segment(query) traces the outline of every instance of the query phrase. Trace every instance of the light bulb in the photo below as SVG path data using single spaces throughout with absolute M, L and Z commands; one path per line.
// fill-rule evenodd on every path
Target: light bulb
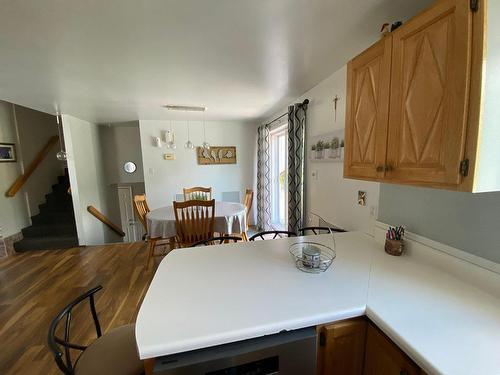
M 59 151 L 56 155 L 56 158 L 60 161 L 66 161 L 67 159 L 67 153 L 64 151 L 63 150 Z
M 209 143 L 205 141 L 202 145 L 203 149 L 209 150 L 210 149 L 210 145 Z
M 185 144 L 185 148 L 188 149 L 194 149 L 195 146 L 194 145 L 189 139 Z

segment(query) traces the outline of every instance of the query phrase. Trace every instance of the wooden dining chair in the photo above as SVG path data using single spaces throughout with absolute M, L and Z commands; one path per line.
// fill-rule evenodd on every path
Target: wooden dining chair
M 212 199 L 208 201 L 198 200 L 191 200 L 184 202 L 173 202 L 174 211 L 176 220 L 177 242 L 181 247 L 188 247 L 200 241 L 212 238 L 214 233 L 215 213 L 215 200 Z
M 184 199 L 185 201 L 194 200 L 210 201 L 212 198 L 212 188 L 198 187 L 194 187 L 190 188 L 185 188 L 183 189 Z
M 134 207 L 137 213 L 146 233 L 144 238 L 148 244 L 148 249 L 147 268 L 149 268 L 150 262 L 153 257 L 158 257 L 166 255 L 166 252 L 159 253 L 155 253 L 155 247 L 164 247 L 168 246 L 171 251 L 175 246 L 175 239 L 151 238 L 149 235 L 146 216 L 150 211 L 145 195 L 135 195 L 133 199 Z
M 266 231 L 260 232 L 255 234 L 249 238 L 249 241 L 264 240 L 271 240 L 281 238 L 291 237 L 295 237 L 296 233 L 290 231 L 278 230 L 269 230 L 271 231 Z
M 190 246 L 192 247 L 196 247 L 205 246 L 218 245 L 226 243 L 234 243 L 238 242 L 243 241 L 243 238 L 238 236 L 218 236 L 203 240 L 197 242 Z
M 246 189 L 245 194 L 244 204 L 246 209 L 246 226 L 247 232 L 249 227 L 249 222 L 253 201 L 254 193 L 252 189 Z

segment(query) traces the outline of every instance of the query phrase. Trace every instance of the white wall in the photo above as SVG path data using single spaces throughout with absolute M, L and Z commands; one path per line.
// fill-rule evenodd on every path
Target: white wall
M 307 159 L 306 166 L 306 202 L 309 212 L 313 212 L 321 216 L 330 223 L 340 226 L 348 230 L 356 230 L 371 233 L 376 214 L 379 197 L 379 183 L 352 180 L 343 178 L 343 163 L 312 162 Z M 306 137 L 310 139 L 315 136 L 345 127 L 346 87 L 346 66 L 339 70 L 294 101 L 301 102 L 306 98 L 310 100 L 307 113 Z M 357 196 L 358 190 L 366 191 L 367 195 L 367 206 L 361 206 L 357 205 Z M 337 107 L 337 121 L 334 123 L 333 99 L 336 94 L 340 97 Z M 318 224 L 318 219 L 313 216 L 309 218 L 311 224 Z M 267 120 L 269 121 L 287 111 L 283 108 L 284 109 Z M 311 175 L 313 171 L 317 171 L 318 178 L 314 179 Z M 370 210 L 374 211 L 372 216 Z
M 98 125 L 87 122 L 68 115 L 62 115 L 66 149 L 68 156 L 68 168 L 70 179 L 74 209 L 79 241 L 80 245 L 89 245 L 102 244 L 116 240 L 116 236 L 105 226 L 87 211 L 87 206 L 92 205 L 107 216 L 106 189 L 103 164 L 101 158 L 101 150 Z
M 23 227 L 30 225 L 30 221 L 24 194 L 19 193 L 15 197 L 9 198 L 5 197 L 5 193 L 21 172 L 21 166 L 18 158 L 18 162 L 0 162 L 0 235 L 7 237 L 19 233 Z M 0 101 L 0 142 L 7 143 L 15 143 L 17 152 L 19 158 L 20 150 L 14 117 L 13 105 L 4 101 Z
M 244 190 L 253 186 L 253 167 L 256 144 L 255 139 L 255 125 L 241 122 L 226 122 L 206 121 L 207 141 L 214 146 L 237 146 L 237 164 L 231 165 L 197 165 L 196 150 L 185 150 L 184 145 L 187 139 L 187 125 L 185 121 L 172 121 L 176 139 L 177 147 L 175 151 L 175 160 L 169 161 L 163 159 L 163 154 L 169 151 L 164 147 L 160 149 L 153 146 L 152 137 L 161 136 L 162 132 L 170 128 L 170 121 L 144 121 L 140 120 L 140 132 L 145 185 L 149 205 L 152 209 L 172 204 L 175 194 L 182 194 L 183 187 L 202 186 L 212 186 L 215 199 L 220 200 L 222 191 L 240 191 L 243 199 Z M 202 123 L 194 120 L 190 125 L 191 141 L 199 146 L 203 141 L 203 132 Z

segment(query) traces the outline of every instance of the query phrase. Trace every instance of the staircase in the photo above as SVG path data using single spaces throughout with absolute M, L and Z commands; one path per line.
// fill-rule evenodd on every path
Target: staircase
M 32 225 L 26 228 L 22 229 L 23 237 L 21 241 L 14 243 L 14 247 L 17 252 L 22 252 L 32 250 L 64 249 L 78 246 L 78 240 L 71 196 L 68 192 L 69 184 L 69 180 L 67 168 L 64 176 L 58 176 L 58 183 L 52 186 L 52 192 L 46 195 L 46 203 L 39 205 L 40 213 L 32 217 Z

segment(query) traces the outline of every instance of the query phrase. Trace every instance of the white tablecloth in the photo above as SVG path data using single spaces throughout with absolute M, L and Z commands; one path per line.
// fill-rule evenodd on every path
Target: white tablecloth
M 243 204 L 230 202 L 216 201 L 215 206 L 215 220 L 214 231 L 216 232 L 228 234 L 245 232 L 246 228 L 246 210 Z M 148 234 L 151 238 L 169 238 L 176 235 L 175 216 L 173 206 L 169 206 L 156 209 L 149 212 L 146 217 L 147 218 Z

